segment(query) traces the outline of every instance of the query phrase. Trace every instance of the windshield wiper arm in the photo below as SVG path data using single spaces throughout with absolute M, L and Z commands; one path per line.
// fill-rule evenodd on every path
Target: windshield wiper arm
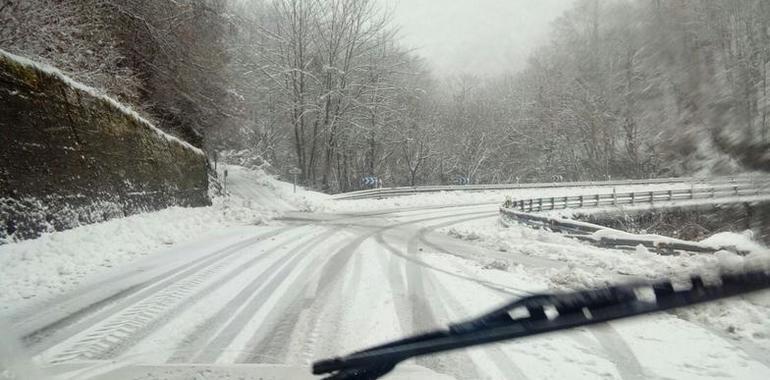
M 451 325 L 446 329 L 418 335 L 377 346 L 345 356 L 314 362 L 312 370 L 314 375 L 330 374 L 329 379 L 376 379 L 388 373 L 399 363 L 412 357 L 539 334 L 641 315 L 725 298 L 770 288 L 770 272 L 757 270 L 739 273 L 721 273 L 712 281 L 705 283 L 702 277 L 694 276 L 675 287 L 671 280 L 632 283 L 591 290 L 534 295 L 519 299 L 472 320 Z

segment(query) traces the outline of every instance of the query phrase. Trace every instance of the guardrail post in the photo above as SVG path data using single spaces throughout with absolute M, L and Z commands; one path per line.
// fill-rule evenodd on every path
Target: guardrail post
M 668 190 L 668 200 L 671 201 L 673 200 L 673 194 L 672 190 Z
M 529 201 L 529 210 L 528 210 L 530 213 L 533 209 L 533 201 L 531 198 Z
M 224 179 L 223 188 L 223 192 L 226 197 L 228 196 L 227 186 L 228 172 L 226 168 L 224 171 L 224 176 L 223 174 Z
M 613 205 L 616 206 L 617 204 L 617 198 L 616 187 L 613 187 L 612 200 L 613 198 Z
M 715 198 L 715 189 L 712 185 L 711 189 L 711 193 L 710 191 L 711 198 Z
M 555 197 L 551 197 L 551 210 L 555 210 Z
M 580 195 L 579 200 L 580 204 L 579 202 L 579 207 L 582 208 L 584 204 L 584 196 L 582 195 Z
M 632 205 L 635 204 L 635 194 L 633 191 L 631 194 L 631 203 Z
M 596 207 L 598 207 L 600 203 L 600 196 L 599 194 L 595 194 Z
M 738 187 L 739 186 L 735 185 L 733 187 L 735 195 L 738 195 L 739 194 Z
M 544 199 L 540 198 L 538 200 L 538 205 L 539 207 L 538 211 L 542 211 L 543 209 L 543 200 Z
M 651 204 L 654 203 L 654 192 L 652 191 L 649 192 L 650 202 Z
M 567 209 L 569 207 L 568 202 L 568 196 L 565 196 L 564 199 L 564 209 Z
M 690 194 L 690 199 L 694 199 L 694 184 L 695 183 L 691 184 L 691 186 L 689 190 Z

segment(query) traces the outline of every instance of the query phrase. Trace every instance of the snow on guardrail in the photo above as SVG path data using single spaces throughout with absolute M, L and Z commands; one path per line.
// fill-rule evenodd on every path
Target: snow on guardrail
M 749 183 L 736 183 L 694 186 L 684 189 L 675 189 L 650 191 L 599 193 L 591 195 L 586 195 L 555 197 L 535 198 L 507 201 L 506 208 L 514 208 L 524 212 L 536 212 L 563 209 L 647 204 L 652 205 L 665 202 L 669 205 L 675 206 L 679 201 L 685 201 L 704 200 L 706 204 L 712 201 L 722 203 L 730 203 L 761 200 L 770 200 L 770 181 L 765 180 Z
M 537 228 L 543 228 L 585 241 L 601 247 L 612 248 L 633 248 L 640 245 L 653 250 L 659 254 L 674 254 L 678 251 L 701 253 L 711 253 L 721 250 L 728 250 L 744 255 L 748 252 L 738 250 L 734 247 L 712 245 L 665 237 L 658 235 L 642 235 L 625 232 L 594 224 L 557 217 L 534 214 L 539 212 L 573 208 L 594 208 L 608 206 L 637 205 L 663 205 L 667 207 L 674 207 L 682 205 L 691 205 L 695 202 L 704 203 L 732 203 L 752 201 L 770 201 L 770 180 L 765 179 L 741 183 L 737 181 L 730 184 L 724 184 L 657 191 L 646 191 L 622 193 L 610 193 L 587 195 L 527 199 L 523 200 L 509 200 L 500 208 L 501 222 L 507 227 L 511 221 Z
M 558 188 L 606 186 L 649 185 L 672 184 L 701 184 L 705 183 L 712 184 L 731 184 L 750 183 L 756 181 L 756 177 L 746 176 L 738 176 L 734 177 L 718 177 L 707 179 L 689 177 L 627 180 L 598 181 L 562 182 L 532 183 L 506 184 L 464 185 L 397 187 L 370 189 L 338 194 L 331 198 L 337 200 L 351 200 L 373 198 L 386 198 L 438 192 L 455 192 L 459 191 L 472 192 L 508 190 L 546 188 Z
M 513 222 L 526 225 L 538 229 L 547 229 L 600 247 L 618 249 L 627 248 L 632 249 L 641 245 L 661 255 L 674 255 L 678 251 L 684 251 L 696 253 L 712 253 L 722 250 L 732 251 L 740 255 L 746 255 L 748 251 L 739 250 L 731 246 L 713 245 L 666 237 L 658 235 L 643 235 L 630 233 L 590 223 L 554 217 L 550 217 L 521 212 L 513 209 L 500 208 L 501 222 L 506 228 Z

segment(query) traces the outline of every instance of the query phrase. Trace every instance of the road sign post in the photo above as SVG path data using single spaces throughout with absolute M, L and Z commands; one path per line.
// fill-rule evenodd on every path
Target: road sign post
M 296 193 L 297 181 L 297 176 L 302 173 L 302 170 L 298 168 L 295 167 L 295 168 L 290 169 L 289 173 L 293 176 L 293 192 Z
M 224 180 L 223 188 L 224 196 L 227 196 L 227 181 L 228 173 L 227 169 L 225 169 L 223 174 Z

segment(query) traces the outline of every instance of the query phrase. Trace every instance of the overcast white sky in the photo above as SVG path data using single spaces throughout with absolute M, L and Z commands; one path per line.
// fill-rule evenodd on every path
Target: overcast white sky
M 445 75 L 466 72 L 481 74 L 494 74 L 523 68 L 530 52 L 538 46 L 547 43 L 550 23 L 570 7 L 574 0 L 381 0 L 389 7 L 394 8 L 395 22 L 401 26 L 401 37 L 405 46 L 417 49 L 417 53 L 427 59 L 438 74 Z

